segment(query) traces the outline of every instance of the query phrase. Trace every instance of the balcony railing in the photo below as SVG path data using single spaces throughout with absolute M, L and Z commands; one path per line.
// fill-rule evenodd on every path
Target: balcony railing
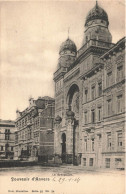
M 108 49 L 112 47 L 114 44 L 107 42 L 99 41 L 101 40 L 90 39 L 85 45 L 78 50 L 78 57 L 87 50 L 90 46 L 94 46 L 102 48 L 108 48 Z

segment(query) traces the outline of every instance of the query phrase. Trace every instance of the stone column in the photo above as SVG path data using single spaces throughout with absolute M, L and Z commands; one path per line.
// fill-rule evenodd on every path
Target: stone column
M 69 164 L 73 164 L 74 160 L 75 149 L 74 146 L 73 141 L 74 125 L 74 113 L 71 111 L 67 111 L 66 116 L 67 114 L 66 121 L 66 132 L 67 130 L 66 135 L 66 151 L 67 157 L 66 162 Z

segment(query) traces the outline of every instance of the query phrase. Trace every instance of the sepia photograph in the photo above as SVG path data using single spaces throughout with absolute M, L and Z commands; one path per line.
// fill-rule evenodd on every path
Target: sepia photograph
M 125 14 L 126 4 L 125 0 L 71 0 L 67 1 L 41 0 L 11 0 L 5 1 L 0 0 L 0 194 L 17 194 L 21 193 L 36 194 L 40 193 L 45 194 L 126 194 L 125 175 L 125 144 L 126 146 L 125 133 L 126 110 L 125 105 L 125 82 L 126 78 L 125 65 Z

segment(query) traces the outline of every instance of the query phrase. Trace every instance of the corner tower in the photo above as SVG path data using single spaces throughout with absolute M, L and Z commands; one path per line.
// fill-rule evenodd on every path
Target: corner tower
M 90 10 L 88 14 L 87 15 L 85 22 L 85 32 L 84 36 L 83 45 L 89 41 L 89 40 L 94 39 L 92 40 L 97 40 L 106 42 L 110 43 L 112 42 L 112 38 L 111 33 L 110 33 L 108 28 L 109 24 L 108 16 L 105 10 L 100 7 L 97 2 L 96 0 L 96 4 L 94 8 Z
M 63 67 L 68 67 L 66 68 L 70 67 L 71 64 L 75 61 L 77 53 L 77 49 L 75 44 L 68 36 L 68 39 L 64 42 L 61 44 L 59 52 L 60 57 L 59 58 L 58 68 Z

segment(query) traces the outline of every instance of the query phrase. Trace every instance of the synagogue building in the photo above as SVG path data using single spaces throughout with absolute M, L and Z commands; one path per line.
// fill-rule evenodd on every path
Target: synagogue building
M 66 41 L 62 43 L 59 52 L 59 58 L 57 70 L 54 74 L 55 90 L 55 125 L 54 146 L 55 162 L 80 165 L 86 168 L 124 168 L 125 160 L 125 131 L 124 127 L 125 119 L 125 47 L 125 38 L 120 39 L 116 44 L 112 43 L 112 36 L 109 30 L 109 19 L 105 10 L 96 2 L 94 8 L 90 10 L 86 17 L 84 26 L 85 28 L 83 43 L 82 47 L 78 51 L 74 42 L 69 37 Z

